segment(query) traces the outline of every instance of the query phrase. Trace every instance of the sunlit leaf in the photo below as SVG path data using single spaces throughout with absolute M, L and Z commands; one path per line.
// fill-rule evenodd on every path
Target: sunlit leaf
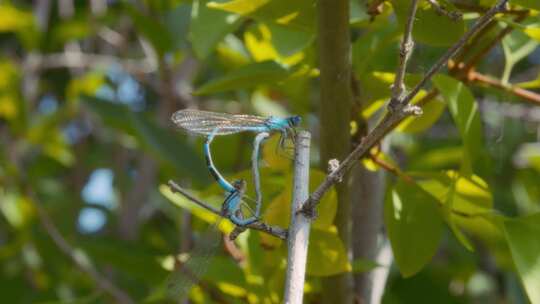
M 256 24 L 244 33 L 244 38 L 246 47 L 256 61 L 274 60 L 274 61 L 285 64 L 292 65 L 301 61 L 304 57 L 303 53 L 296 53 L 296 51 L 306 46 L 311 40 L 311 36 L 302 32 L 293 32 L 284 27 L 276 26 L 270 27 L 263 24 Z M 300 43 L 301 47 L 295 47 L 289 40 Z M 281 44 L 282 50 L 278 49 Z M 289 46 L 288 50 L 285 46 Z M 276 39 L 279 43 L 276 43 Z
M 315 10 L 316 6 L 314 0 L 300 0 L 292 2 L 284 0 L 234 0 L 226 2 L 208 2 L 209 7 L 223 10 L 244 16 L 248 16 L 260 21 L 267 22 L 271 22 L 307 32 L 313 32 L 315 29 Z
M 3 2 L 0 6 L 0 32 L 17 31 L 27 29 L 33 26 L 34 22 L 34 18 L 31 12 L 23 11 Z
M 317 276 L 328 276 L 350 271 L 352 270 L 352 268 L 348 261 L 347 254 L 344 249 L 343 245 L 336 232 L 326 230 L 312 229 L 310 235 L 308 254 L 307 267 L 306 271 L 308 275 Z
M 512 257 L 531 303 L 540 303 L 540 290 L 538 287 L 540 283 L 540 253 L 540 243 L 539 239 L 540 231 L 540 213 L 508 220 L 504 222 L 504 227 L 507 241 L 511 251 Z
M 2 202 L 0 205 L 0 210 L 3 216 L 11 226 L 17 228 L 21 228 L 27 223 L 28 223 L 34 213 L 31 205 L 24 197 L 17 194 L 13 192 L 6 192 L 0 189 L 0 198 Z
M 384 216 L 386 226 L 396 262 L 401 273 L 405 277 L 409 277 L 415 274 L 423 268 L 431 259 L 435 253 L 439 245 L 443 230 L 443 220 L 440 213 L 439 204 L 436 199 L 414 183 L 405 182 L 400 180 L 392 189 L 385 203 Z

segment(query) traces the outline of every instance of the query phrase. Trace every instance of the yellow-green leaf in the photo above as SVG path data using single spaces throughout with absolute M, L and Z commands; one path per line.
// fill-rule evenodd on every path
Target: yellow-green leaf
M 234 0 L 226 2 L 208 2 L 209 7 L 223 10 L 244 16 L 248 16 L 262 22 L 270 22 L 306 32 L 315 32 L 315 20 L 316 4 L 314 0 L 298 0 L 294 1 L 280 0 Z
M 328 276 L 350 271 L 352 270 L 352 268 L 348 261 L 347 254 L 345 251 L 343 244 L 335 231 L 312 229 L 310 236 L 308 254 L 307 267 L 306 271 L 308 275 L 317 276 Z

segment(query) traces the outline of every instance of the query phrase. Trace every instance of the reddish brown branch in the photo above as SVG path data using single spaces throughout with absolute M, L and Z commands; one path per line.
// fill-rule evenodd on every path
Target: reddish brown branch
M 479 73 L 475 71 L 470 71 L 468 77 L 469 81 L 484 85 L 488 85 L 506 91 L 524 99 L 525 100 L 536 105 L 540 105 L 540 94 L 509 84 L 504 84 L 499 80 L 489 76 Z

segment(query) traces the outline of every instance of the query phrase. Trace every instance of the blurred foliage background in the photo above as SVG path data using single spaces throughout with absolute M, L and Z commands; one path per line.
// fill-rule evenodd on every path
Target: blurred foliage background
M 169 120 L 172 113 L 180 108 L 196 108 L 221 112 L 284 116 L 295 114 L 302 115 L 304 128 L 313 132 L 311 190 L 324 180 L 326 164 L 319 164 L 320 130 L 329 127 L 319 123 L 319 53 L 316 0 L 249 0 L 211 1 L 154 0 L 128 1 L 101 0 L 15 1 L 0 1 L 0 295 L 2 303 L 173 303 L 180 298 L 167 296 L 167 277 L 206 237 L 221 238 L 217 231 L 207 231 L 217 218 L 167 189 L 166 182 L 171 178 L 216 207 L 224 199 L 205 168 L 201 140 L 177 131 Z M 304 302 L 319 304 L 326 285 L 320 279 L 343 273 L 371 276 L 385 303 L 540 303 L 540 47 L 540 3 L 536 0 L 514 0 L 507 14 L 498 15 L 413 102 L 421 102 L 425 115 L 402 122 L 360 166 L 371 172 L 386 172 L 378 204 L 385 210 L 373 216 L 383 218 L 385 225 L 374 229 L 377 255 L 372 259 L 350 259 L 352 248 L 339 237 L 333 222 L 338 207 L 334 190 L 324 196 L 311 234 Z M 352 139 L 379 119 L 390 94 L 409 1 L 350 0 L 349 21 L 351 37 L 353 105 L 350 120 Z M 194 303 L 281 303 L 287 248 L 282 240 L 249 230 L 235 242 L 224 241 L 188 295 L 181 297 Z M 456 1 L 421 1 L 412 37 L 417 41 L 406 80 L 409 87 L 496 1 L 486 0 Z M 272 138 L 264 147 L 262 178 L 264 221 L 284 227 L 288 226 L 293 174 L 289 159 L 275 153 L 278 138 Z M 214 160 L 230 181 L 242 176 L 250 181 L 251 135 L 241 134 L 216 139 L 213 145 Z M 459 19 L 440 11 L 441 7 L 464 15 Z M 231 232 L 233 225 L 223 220 L 220 231 Z M 357 301 L 363 297 L 357 289 L 350 291 Z M 351 215 L 350 223 L 360 220 Z

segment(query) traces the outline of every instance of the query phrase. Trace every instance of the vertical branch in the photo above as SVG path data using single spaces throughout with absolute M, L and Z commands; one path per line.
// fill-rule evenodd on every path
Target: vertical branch
M 289 229 L 287 270 L 286 275 L 286 282 L 284 296 L 284 303 L 291 304 L 301 304 L 303 297 L 308 245 L 309 243 L 310 221 L 302 212 L 298 212 L 302 207 L 303 202 L 307 200 L 309 192 L 309 177 L 310 157 L 309 153 L 311 136 L 309 132 L 305 131 L 299 131 L 296 137 L 294 184 L 292 200 L 293 199 L 291 211 L 291 221 Z
M 343 159 L 350 151 L 350 122 L 352 103 L 352 96 L 350 84 L 351 74 L 351 50 L 349 21 L 350 11 L 350 0 L 319 0 L 318 5 L 318 33 L 320 82 L 320 137 L 321 166 L 325 171 L 329 159 Z M 338 234 L 347 252 L 350 247 L 351 221 L 351 204 L 349 196 L 349 186 L 348 179 L 345 175 L 342 183 L 335 185 L 338 206 L 334 223 L 338 230 Z M 323 279 L 323 303 L 352 303 L 352 275 L 348 273 L 342 273 L 337 275 L 328 277 Z

